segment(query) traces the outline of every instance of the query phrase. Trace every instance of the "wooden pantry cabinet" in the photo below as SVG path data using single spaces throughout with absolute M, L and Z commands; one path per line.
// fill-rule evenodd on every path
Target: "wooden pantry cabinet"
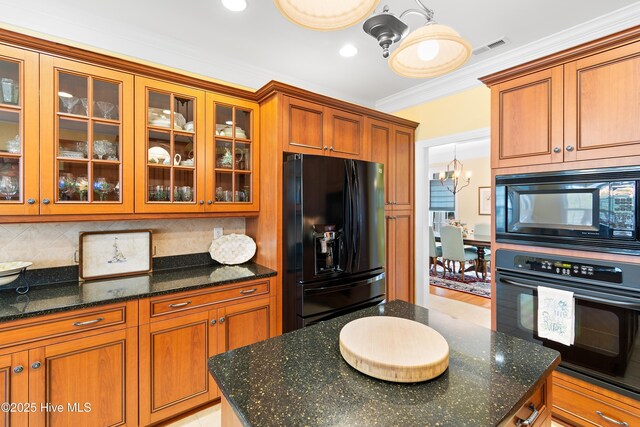
M 2 414 L 1 426 L 62 426 L 69 425 L 138 426 L 137 363 L 138 342 L 137 323 L 137 302 L 106 306 L 5 323 L 0 334 L 0 386 L 4 395 L 2 401 L 14 404 L 16 411 Z
M 276 317 L 274 311 L 275 303 L 270 294 L 273 278 L 201 291 L 183 293 L 141 300 L 140 351 L 139 369 L 140 375 L 140 425 L 149 425 L 171 417 L 220 397 L 219 391 L 207 368 L 207 358 L 220 353 L 257 342 L 274 336 Z
M 482 78 L 484 82 L 491 86 L 492 120 L 492 168 L 499 168 L 620 158 L 640 155 L 640 104 L 637 97 L 640 92 L 640 42 L 630 29 L 629 34 L 618 46 L 606 39 L 557 54 L 557 58 L 540 60 L 541 67 L 536 68 L 536 62 L 523 65 L 520 73 L 510 70 Z
M 387 300 L 391 301 L 397 299 L 409 302 L 415 301 L 414 282 L 414 217 L 412 211 L 395 211 L 386 213 L 386 274 Z
M 296 153 L 322 155 L 346 158 L 366 160 L 368 155 L 364 138 L 364 119 L 362 115 L 326 106 L 318 103 L 289 96 L 283 96 L 283 151 Z

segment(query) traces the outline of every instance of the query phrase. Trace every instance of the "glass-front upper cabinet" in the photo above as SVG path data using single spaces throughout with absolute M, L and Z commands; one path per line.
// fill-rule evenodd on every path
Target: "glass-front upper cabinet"
M 129 74 L 43 55 L 40 62 L 41 100 L 40 112 L 41 118 L 41 214 L 77 214 L 132 213 L 134 196 L 133 169 L 133 76 Z
M 38 198 L 38 166 L 39 160 L 38 137 L 38 54 L 0 45 L 0 215 L 31 215 L 39 213 Z
M 205 201 L 204 175 L 205 171 L 204 113 L 205 107 L 205 92 L 179 85 L 136 76 L 136 181 L 138 189 L 136 196 L 136 212 L 160 213 L 181 212 L 203 212 Z
M 258 182 L 257 177 L 259 172 L 258 119 L 258 104 L 252 102 L 211 93 L 207 93 L 207 114 L 208 118 L 207 135 L 208 142 L 207 157 L 207 197 L 208 211 L 255 211 L 259 210 L 258 201 Z

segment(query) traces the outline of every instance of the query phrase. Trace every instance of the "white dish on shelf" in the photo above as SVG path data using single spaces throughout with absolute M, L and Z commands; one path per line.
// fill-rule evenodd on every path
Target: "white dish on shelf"
M 161 147 L 157 146 L 151 147 L 148 151 L 148 159 L 149 163 L 168 164 L 169 158 L 170 160 L 170 155 L 168 151 Z
M 222 264 L 232 265 L 241 264 L 250 260 L 255 255 L 256 249 L 256 245 L 252 238 L 243 234 L 228 234 L 213 240 L 209 250 L 212 259 Z
M 183 129 L 186 131 L 193 132 L 194 130 L 194 125 L 193 121 L 191 121 L 184 124 Z
M 59 153 L 59 157 L 69 158 L 76 159 L 84 159 L 85 157 L 84 153 L 76 151 L 66 150 L 60 150 Z

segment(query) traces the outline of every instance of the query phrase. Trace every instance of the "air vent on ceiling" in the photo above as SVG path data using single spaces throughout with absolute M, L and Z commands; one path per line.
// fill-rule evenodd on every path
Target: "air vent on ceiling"
M 501 38 L 479 47 L 473 50 L 473 54 L 478 55 L 489 51 L 495 49 L 508 43 L 508 39 L 505 37 L 501 37 Z

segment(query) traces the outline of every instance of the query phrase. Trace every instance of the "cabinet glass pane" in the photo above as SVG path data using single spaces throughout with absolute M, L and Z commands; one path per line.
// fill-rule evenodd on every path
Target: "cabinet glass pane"
M 87 155 L 86 150 L 88 137 L 87 134 L 87 122 L 83 121 L 65 119 L 59 118 L 59 134 L 58 157 L 81 159 L 86 158 Z
M 178 134 L 174 134 L 174 166 L 189 167 L 194 167 L 195 161 L 193 138 L 192 136 L 182 135 Z
M 174 185 L 173 202 L 194 202 L 194 171 L 186 170 L 174 170 Z
M 216 105 L 215 119 L 216 123 L 216 131 L 215 135 L 233 137 L 233 132 L 232 128 L 233 124 L 233 108 L 228 106 L 220 105 Z
M 174 96 L 174 130 L 184 130 L 193 131 L 194 121 L 194 100 L 190 98 L 182 98 L 178 96 Z
M 244 143 L 236 142 L 235 147 L 235 166 L 234 166 L 236 170 L 251 170 L 251 145 Z
M 85 116 L 88 115 L 88 79 L 85 77 L 61 72 L 58 75 L 58 111 L 63 113 L 81 115 Z
M 20 169 L 20 158 L 9 158 L 0 156 L 0 203 L 7 200 L 11 200 L 15 201 L 20 200 L 21 196 Z
M 216 140 L 216 147 L 215 151 L 216 165 L 215 167 L 219 169 L 232 169 L 234 161 L 232 152 L 233 148 L 232 141 Z
M 18 154 L 22 152 L 22 147 L 20 133 L 20 122 L 19 124 L 20 117 L 19 113 L 0 110 L 0 152 Z
M 243 173 L 235 173 L 235 188 L 234 201 L 239 202 L 251 202 L 251 174 Z
M 245 139 L 251 139 L 251 112 L 238 109 L 236 109 L 236 132 L 235 137 Z
M 20 90 L 20 65 L 16 62 L 1 60 L 0 63 L 0 102 L 11 105 L 18 105 L 20 102 L 19 96 Z
M 99 159 L 116 161 L 120 160 L 119 133 L 120 129 L 118 125 L 111 125 L 93 122 L 93 158 Z
M 93 183 L 94 201 L 108 202 L 120 201 L 120 174 L 119 176 L 120 169 L 119 165 L 115 164 L 93 163 Z
M 169 127 L 170 123 L 171 110 L 170 108 L 171 98 L 169 94 L 154 92 L 149 90 L 148 97 L 148 121 L 149 125 L 161 127 Z
M 115 120 L 119 120 L 119 84 L 100 80 L 94 79 L 93 84 L 93 97 L 94 103 L 92 116 L 100 118 Z
M 170 178 L 171 168 L 148 166 L 148 182 L 149 186 L 148 191 L 148 196 L 147 200 L 153 202 L 166 202 L 170 201 L 172 195 Z
M 148 163 L 152 164 L 171 165 L 171 138 L 169 132 L 152 131 L 150 130 L 148 135 Z
M 233 202 L 233 195 L 232 180 L 233 174 L 229 172 L 216 172 L 216 188 L 215 197 L 217 202 Z
M 60 161 L 58 164 L 58 186 L 57 199 L 59 202 L 72 201 L 88 201 L 88 163 L 84 162 L 74 162 Z

